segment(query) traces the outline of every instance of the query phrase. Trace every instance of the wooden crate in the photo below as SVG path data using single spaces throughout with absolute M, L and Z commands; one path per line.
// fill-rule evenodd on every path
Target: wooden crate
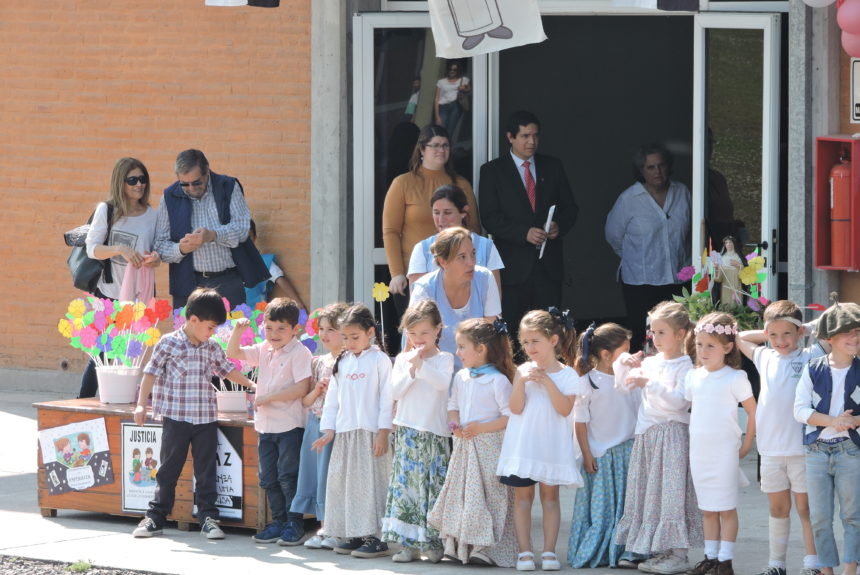
M 72 491 L 56 495 L 50 495 L 46 483 L 44 463 L 37 445 L 39 467 L 38 472 L 38 501 L 42 515 L 54 517 L 58 509 L 69 509 L 107 513 L 117 515 L 140 517 L 141 513 L 127 513 L 122 511 L 122 498 L 121 423 L 132 423 L 134 404 L 102 404 L 96 399 L 76 399 L 36 403 L 39 430 L 104 417 L 115 478 L 114 483 L 79 491 Z M 242 477 L 243 481 L 243 511 L 241 520 L 222 519 L 220 524 L 260 530 L 265 527 L 267 520 L 265 492 L 259 488 L 257 469 L 258 465 L 257 434 L 251 421 L 242 413 L 219 413 L 218 424 L 223 427 L 241 427 L 243 431 Z M 177 522 L 180 529 L 189 529 L 190 525 L 197 522 L 192 515 L 193 500 L 191 487 L 193 474 L 192 460 L 190 452 L 177 485 L 175 506 L 168 519 Z

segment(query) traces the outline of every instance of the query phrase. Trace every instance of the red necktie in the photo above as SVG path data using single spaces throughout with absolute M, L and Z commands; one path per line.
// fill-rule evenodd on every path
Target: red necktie
M 529 200 L 533 213 L 536 208 L 536 200 L 535 183 L 529 168 L 530 164 L 529 161 L 524 161 L 522 165 L 524 169 L 524 178 L 527 196 Z

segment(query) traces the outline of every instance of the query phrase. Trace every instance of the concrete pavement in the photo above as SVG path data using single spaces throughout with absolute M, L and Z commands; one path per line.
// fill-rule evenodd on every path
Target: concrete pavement
M 36 412 L 32 403 L 68 398 L 69 394 L 24 390 L 21 377 L 11 381 L 1 378 L 0 386 L 4 398 L 0 404 L 0 455 L 0 554 L 73 562 L 83 559 L 95 565 L 145 570 L 161 573 L 207 575 L 250 573 L 255 575 L 282 574 L 286 568 L 292 573 L 345 573 L 359 570 L 370 573 L 407 573 L 445 575 L 488 569 L 461 565 L 446 561 L 435 565 L 424 562 L 396 564 L 388 558 L 358 559 L 327 552 L 252 543 L 248 530 L 226 529 L 227 539 L 209 543 L 197 531 L 181 532 L 171 525 L 163 536 L 145 540 L 134 539 L 130 534 L 136 523 L 135 519 L 93 513 L 60 510 L 55 518 L 42 518 L 37 504 Z M 740 533 L 734 565 L 738 575 L 754 575 L 767 563 L 768 512 L 766 498 L 754 482 L 742 491 L 740 508 Z M 557 552 L 560 558 L 565 558 L 575 491 L 562 488 L 562 524 Z M 798 520 L 793 516 L 788 573 L 799 571 L 803 554 Z M 541 536 L 539 503 L 536 497 L 533 528 L 535 548 L 540 549 Z M 755 456 L 750 456 L 742 463 L 748 477 L 755 478 Z M 702 556 L 702 549 L 692 549 L 690 559 L 697 562 Z M 579 571 L 585 574 L 612 572 L 606 568 Z M 574 572 L 563 560 L 563 571 Z

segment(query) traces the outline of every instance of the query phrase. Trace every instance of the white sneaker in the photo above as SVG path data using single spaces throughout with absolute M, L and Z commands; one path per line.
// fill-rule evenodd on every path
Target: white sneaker
M 642 562 L 637 566 L 638 570 L 647 573 L 653 573 L 652 568 L 657 562 L 661 561 L 667 557 L 670 554 L 664 551 L 658 553 Z
M 424 552 L 424 556 L 432 563 L 438 563 L 442 560 L 444 553 L 443 549 L 439 548 L 440 549 L 433 549 L 431 548 Z
M 321 546 L 323 549 L 334 550 L 336 546 L 337 548 L 338 542 L 337 538 L 329 536 L 323 536 L 321 543 Z
M 219 540 L 225 538 L 225 534 L 218 525 L 219 521 L 211 517 L 207 517 L 201 527 L 201 535 L 203 535 L 210 540 Z
M 315 535 L 305 541 L 303 545 L 307 548 L 312 549 L 322 549 L 322 544 L 323 538 L 319 535 Z
M 680 573 L 685 573 L 690 567 L 690 565 L 686 558 L 682 558 L 674 555 L 668 555 L 651 566 L 651 572 L 660 575 L 674 575 Z
M 543 552 L 541 558 L 541 569 L 544 571 L 557 571 L 561 569 L 561 564 L 557 557 L 556 553 L 547 552 Z
M 418 549 L 410 547 L 403 547 L 401 550 L 392 556 L 392 561 L 398 563 L 406 563 L 421 559 L 420 558 L 420 552 Z

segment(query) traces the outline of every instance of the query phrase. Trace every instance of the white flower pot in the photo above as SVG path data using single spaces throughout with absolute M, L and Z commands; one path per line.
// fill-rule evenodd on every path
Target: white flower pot
M 247 397 L 245 391 L 217 391 L 216 394 L 217 407 L 219 412 L 245 412 L 247 409 Z
M 137 401 L 138 390 L 142 375 L 141 368 L 137 367 L 131 368 L 123 366 L 103 366 L 96 367 L 99 390 L 99 396 L 101 403 L 133 403 Z

